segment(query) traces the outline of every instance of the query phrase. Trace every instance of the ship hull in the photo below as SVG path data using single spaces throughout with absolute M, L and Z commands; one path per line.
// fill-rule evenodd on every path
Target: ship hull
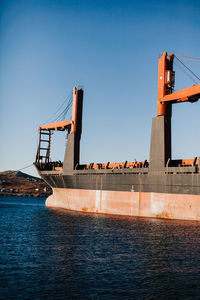
M 61 188 L 53 188 L 53 194 L 46 199 L 46 207 L 57 207 L 71 210 L 95 213 L 109 214 L 133 216 L 173 219 L 193 220 L 200 221 L 200 195 L 182 194 L 159 193 L 149 192 L 121 191 L 120 191 L 77 189 Z
M 137 169 L 128 170 L 124 169 L 118 170 L 82 170 L 84 171 L 76 170 L 64 174 L 61 172 L 54 172 L 48 171 L 40 172 L 41 177 L 53 188 L 53 194 L 47 199 L 46 204 L 49 207 L 58 207 L 78 211 L 94 213 L 110 214 L 145 217 L 191 220 L 200 220 L 200 173 L 193 167 L 187 169 L 180 168 L 166 169 L 159 172 L 153 172 L 147 169 Z

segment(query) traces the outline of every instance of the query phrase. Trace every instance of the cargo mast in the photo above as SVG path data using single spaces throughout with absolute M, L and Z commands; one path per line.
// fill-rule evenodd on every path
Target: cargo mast
M 167 163 L 171 160 L 171 124 L 172 108 L 172 104 L 176 103 L 189 102 L 194 102 L 199 100 L 200 96 L 200 84 L 194 85 L 190 87 L 174 92 L 173 91 L 175 80 L 175 73 L 173 70 L 173 62 L 175 55 L 170 53 L 168 57 L 166 52 L 164 52 L 159 60 L 158 71 L 158 88 L 157 111 L 157 116 L 152 119 L 151 147 L 150 150 L 150 170 L 161 170 L 166 167 Z
M 83 90 L 81 89 L 74 88 L 73 91 L 72 117 L 72 119 L 68 121 L 61 121 L 44 125 L 38 128 L 39 132 L 39 142 L 38 149 L 36 157 L 35 165 L 41 170 L 59 170 L 59 167 L 66 171 L 69 170 L 74 170 L 79 163 L 80 149 L 80 141 L 82 129 L 82 118 L 83 96 Z M 61 166 L 57 166 L 56 162 L 51 162 L 50 156 L 50 152 L 51 136 L 53 131 L 68 131 L 68 138 L 65 155 L 64 162 Z

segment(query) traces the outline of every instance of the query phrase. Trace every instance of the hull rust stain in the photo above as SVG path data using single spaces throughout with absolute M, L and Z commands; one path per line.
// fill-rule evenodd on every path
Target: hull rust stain
M 200 195 L 170 194 L 159 193 L 137 192 L 109 191 L 91 190 L 56 188 L 53 189 L 53 194 L 46 199 L 46 207 L 58 207 L 72 210 L 95 213 L 110 214 L 133 216 L 149 217 L 171 219 L 195 220 L 200 222 Z

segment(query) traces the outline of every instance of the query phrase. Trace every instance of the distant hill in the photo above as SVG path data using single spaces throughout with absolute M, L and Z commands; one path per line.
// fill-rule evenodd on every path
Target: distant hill
M 52 192 L 51 188 L 40 178 L 33 176 L 27 174 L 20 171 L 11 170 L 7 170 L 7 171 L 0 172 L 0 196 L 3 195 L 27 196 L 39 197 L 43 196 L 45 197 L 51 194 Z
M 41 178 L 33 176 L 30 175 L 22 172 L 20 171 L 9 170 L 1 172 L 0 171 L 0 175 L 6 175 L 10 176 L 11 175 L 13 176 L 26 178 L 31 180 L 42 181 L 44 181 Z
M 42 182 L 43 180 L 41 178 L 29 175 L 29 174 L 24 173 L 20 171 L 9 170 L 7 171 L 0 172 L 0 175 L 6 175 L 10 176 L 11 175 L 13 176 L 26 178 L 30 180 L 40 181 Z

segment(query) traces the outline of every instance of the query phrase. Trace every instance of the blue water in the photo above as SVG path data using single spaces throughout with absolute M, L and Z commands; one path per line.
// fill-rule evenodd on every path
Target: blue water
M 148 299 L 200 299 L 200 223 L 196 222 L 113 216 L 89 214 L 69 211 L 61 209 L 47 209 L 44 204 L 45 200 L 34 198 L 0 197 L 0 299 Z

